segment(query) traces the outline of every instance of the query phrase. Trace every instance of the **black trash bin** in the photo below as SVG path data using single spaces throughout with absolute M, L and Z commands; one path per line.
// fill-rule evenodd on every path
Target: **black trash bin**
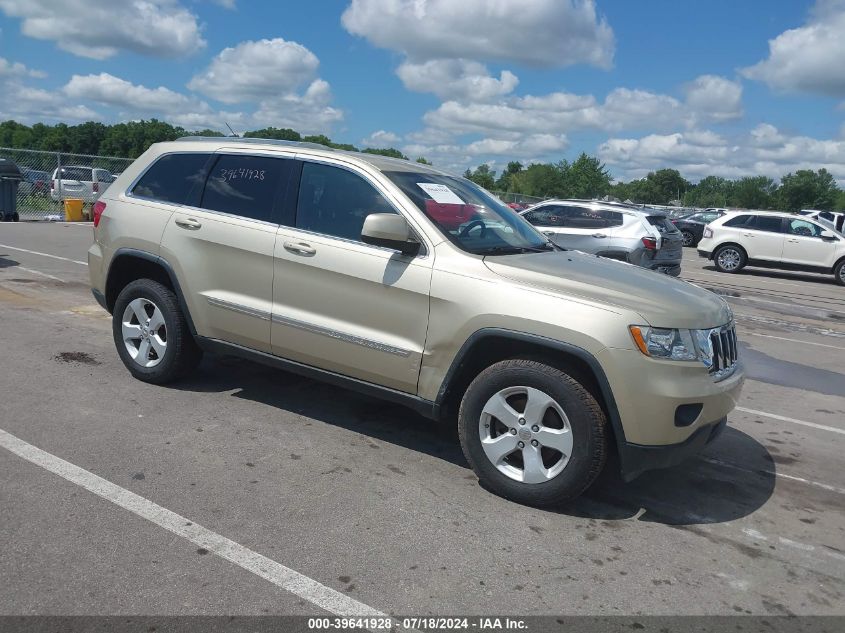
M 23 178 L 21 171 L 15 163 L 9 160 L 0 158 L 0 221 L 19 221 L 19 216 L 17 209 L 17 192 L 19 183 Z

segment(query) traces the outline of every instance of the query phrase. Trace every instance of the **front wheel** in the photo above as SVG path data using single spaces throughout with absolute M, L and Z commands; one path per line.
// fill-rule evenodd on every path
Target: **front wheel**
M 716 268 L 719 272 L 730 273 L 735 273 L 740 271 L 746 264 L 746 255 L 743 249 L 737 246 L 731 245 L 718 247 L 714 254 L 713 259 Z
M 695 237 L 692 232 L 687 230 L 681 231 L 683 239 L 683 247 L 690 247 L 695 246 L 696 242 Z
M 590 486 L 605 465 L 607 447 L 606 418 L 595 398 L 577 381 L 564 372 L 541 362 L 520 359 L 497 362 L 480 373 L 468 388 L 461 403 L 458 419 L 458 430 L 464 454 L 483 485 L 495 493 L 519 503 L 537 506 L 559 505 L 575 499 Z
M 845 258 L 836 265 L 834 270 L 834 274 L 836 282 L 841 285 L 845 286 Z
M 121 360 L 135 378 L 149 383 L 162 384 L 179 379 L 195 367 L 203 355 L 196 344 L 174 293 L 164 285 L 149 279 L 140 279 L 129 283 L 120 293 L 113 308 L 113 337 Z

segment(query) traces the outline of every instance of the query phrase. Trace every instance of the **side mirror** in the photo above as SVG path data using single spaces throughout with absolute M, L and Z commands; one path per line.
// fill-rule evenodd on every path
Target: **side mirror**
M 416 255 L 420 249 L 420 243 L 416 241 L 411 241 L 411 233 L 410 228 L 405 218 L 398 214 L 388 213 L 373 213 L 366 217 L 362 228 L 361 237 L 362 241 L 369 244 L 394 249 L 405 255 Z
M 835 234 L 831 231 L 827 230 L 822 230 L 820 234 L 821 239 L 825 241 L 835 241 L 838 239 Z

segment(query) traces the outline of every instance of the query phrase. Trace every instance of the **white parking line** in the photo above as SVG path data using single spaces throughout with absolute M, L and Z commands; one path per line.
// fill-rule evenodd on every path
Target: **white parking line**
M 753 279 L 754 283 L 764 283 L 785 286 L 792 286 L 807 289 L 806 283 L 802 284 L 785 282 L 773 281 L 765 279 L 761 279 L 757 276 L 739 275 L 733 279 L 745 279 L 749 280 Z M 725 281 L 727 274 L 704 271 L 684 271 L 684 277 L 691 274 L 712 277 L 718 277 Z M 824 283 L 825 279 L 821 277 L 807 277 L 807 283 Z
M 61 477 L 209 551 L 331 613 L 341 616 L 387 618 L 386 614 L 324 585 L 304 575 L 183 517 L 134 493 L 34 446 L 0 429 L 0 445 L 16 455 Z
M 64 281 L 58 277 L 32 269 L 20 266 L 18 266 L 17 269 L 24 271 L 37 275 L 45 277 L 59 282 L 64 283 Z
M 752 332 L 743 332 L 743 336 L 747 335 L 756 336 L 803 344 L 806 345 L 811 345 L 845 351 L 845 347 L 836 346 L 825 344 L 789 338 L 763 334 Z
M 809 427 L 845 435 L 845 429 L 838 428 L 819 424 L 800 420 L 789 417 L 779 415 L 743 407 L 736 407 L 736 410 L 742 412 L 766 417 Z
M 7 245 L 3 244 L 0 244 L 0 248 L 18 251 L 23 252 L 59 260 L 78 264 L 88 266 L 87 262 L 76 260 L 71 259 L 47 253 L 40 252 Z
M 828 484 L 811 480 L 796 476 L 764 469 L 756 469 L 747 468 L 731 463 L 714 458 L 706 457 L 701 457 L 702 461 L 740 471 L 751 473 L 760 473 L 778 477 L 816 487 L 827 491 L 845 495 L 845 489 Z

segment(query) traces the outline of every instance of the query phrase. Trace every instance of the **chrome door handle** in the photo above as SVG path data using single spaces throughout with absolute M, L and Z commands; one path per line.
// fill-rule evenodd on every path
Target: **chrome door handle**
M 284 242 L 283 246 L 286 250 L 297 253 L 305 255 L 313 255 L 316 253 L 316 249 L 310 246 L 309 244 L 302 242 L 294 243 L 296 242 Z
M 184 219 L 176 219 L 175 221 L 176 225 L 189 230 L 195 230 L 201 228 L 201 223 L 197 220 L 193 218 L 188 218 Z
M 557 234 L 553 231 L 543 231 L 543 234 L 550 237 L 555 235 Z
M 787 241 L 791 243 L 799 243 L 799 240 L 795 239 L 788 239 Z
M 592 236 L 592 237 L 597 238 L 606 238 L 607 236 L 606 234 L 600 233 L 594 233 Z

